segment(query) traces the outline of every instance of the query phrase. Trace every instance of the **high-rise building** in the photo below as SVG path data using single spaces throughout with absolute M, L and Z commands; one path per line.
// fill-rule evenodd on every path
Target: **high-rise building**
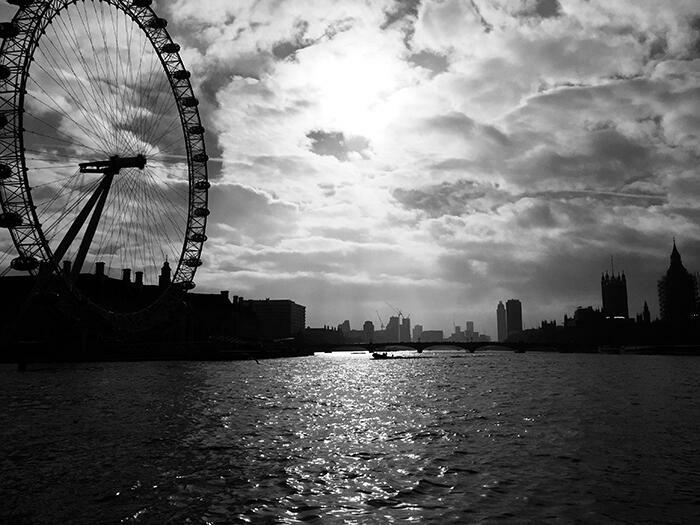
M 507 336 L 506 313 L 505 307 L 502 301 L 499 301 L 496 312 L 497 314 L 497 323 L 498 341 L 502 342 L 506 340 Z
M 465 330 L 465 332 L 474 332 L 474 322 L 472 321 L 466 321 Z
M 413 335 L 412 340 L 415 341 L 421 341 L 423 329 L 423 325 L 415 325 L 413 329 Z
M 510 299 L 506 301 L 506 319 L 507 337 L 522 331 L 522 306 L 520 300 L 516 299 Z
M 364 342 L 372 342 L 374 338 L 374 326 L 372 321 L 366 320 L 363 325 L 363 336 Z
M 602 303 L 603 303 L 602 313 L 607 318 L 621 317 L 625 318 L 629 318 L 626 278 L 624 273 L 616 275 L 614 273 L 609 275 L 607 272 L 601 276 Z
M 399 338 L 398 340 L 402 342 L 410 342 L 411 340 L 410 318 L 404 317 L 400 325 Z
M 395 316 L 391 316 L 385 330 L 386 334 L 387 342 L 398 342 L 400 339 L 400 328 L 399 317 Z
M 672 252 L 670 258 L 670 265 L 665 276 L 658 281 L 658 294 L 661 319 L 674 322 L 687 320 L 697 311 L 698 301 L 697 279 L 687 271 L 682 262 L 674 240 Z

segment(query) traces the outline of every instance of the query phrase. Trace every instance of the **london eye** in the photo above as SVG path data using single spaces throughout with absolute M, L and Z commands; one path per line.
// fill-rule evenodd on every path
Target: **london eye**
M 8 0 L 18 8 L 12 21 L 0 24 L 0 194 L 0 227 L 8 228 L 16 254 L 10 265 L 15 270 L 64 280 L 71 295 L 109 315 L 118 308 L 91 295 L 81 285 L 81 274 L 96 274 L 117 280 L 133 271 L 138 284 L 159 290 L 129 309 L 145 311 L 175 291 L 194 288 L 194 275 L 201 262 L 208 210 L 207 157 L 201 120 L 187 69 L 180 56 L 180 46 L 169 37 L 166 20 L 155 13 L 149 0 Z M 166 287 L 158 286 L 158 272 L 165 261 L 174 269 Z

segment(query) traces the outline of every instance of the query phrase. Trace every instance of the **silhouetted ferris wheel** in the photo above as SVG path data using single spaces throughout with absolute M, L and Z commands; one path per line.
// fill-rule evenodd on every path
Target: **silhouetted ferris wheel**
M 167 21 L 157 16 L 148 0 L 7 0 L 19 8 L 12 21 L 0 25 L 0 125 L 0 226 L 8 228 L 18 255 L 11 263 L 15 270 L 62 276 L 79 296 L 79 276 L 92 270 L 115 279 L 127 269 L 133 270 L 143 284 L 157 284 L 158 270 L 165 259 L 175 266 L 168 290 L 194 288 L 193 277 L 200 264 L 207 217 L 208 181 L 204 133 L 190 79 L 179 55 L 180 48 L 166 31 Z

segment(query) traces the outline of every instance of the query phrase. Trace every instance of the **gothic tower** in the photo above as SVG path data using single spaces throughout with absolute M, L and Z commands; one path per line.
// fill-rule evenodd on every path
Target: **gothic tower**
M 602 301 L 603 305 L 602 312 L 606 318 L 620 317 L 629 318 L 626 278 L 624 273 L 616 275 L 606 273 L 601 276 L 601 281 Z
M 676 246 L 674 238 L 673 248 L 670 258 L 670 265 L 665 275 L 658 281 L 658 294 L 661 319 L 675 322 L 688 320 L 697 310 L 697 282 L 695 277 L 689 273 L 682 263 L 680 254 Z

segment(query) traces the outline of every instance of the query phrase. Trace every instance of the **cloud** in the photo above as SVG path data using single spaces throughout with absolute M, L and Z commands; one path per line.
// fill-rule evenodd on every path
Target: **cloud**
M 369 154 L 368 149 L 370 145 L 368 140 L 363 137 L 347 137 L 341 132 L 328 132 L 320 130 L 312 130 L 305 135 L 311 140 L 311 151 L 318 155 L 327 155 L 332 156 L 341 161 L 347 161 L 350 155 L 354 153 L 365 159 Z
M 384 310 L 386 300 L 414 314 L 413 323 L 449 330 L 453 318 L 473 318 L 480 330 L 495 334 L 494 306 L 505 297 L 520 297 L 524 302 L 526 325 L 561 316 L 579 305 L 600 304 L 598 278 L 612 253 L 628 273 L 631 306 L 647 300 L 655 311 L 655 282 L 667 265 L 671 237 L 676 234 L 688 268 L 700 268 L 700 189 L 696 183 L 700 122 L 697 115 L 700 71 L 697 1 L 604 0 L 382 0 L 370 2 L 312 0 L 177 0 L 157 5 L 170 19 L 169 29 L 182 48 L 200 103 L 210 156 L 222 159 L 213 168 L 209 238 L 198 278 L 201 290 L 229 287 L 249 297 L 289 297 L 307 305 L 310 325 L 335 324 L 349 317 L 354 327 Z

